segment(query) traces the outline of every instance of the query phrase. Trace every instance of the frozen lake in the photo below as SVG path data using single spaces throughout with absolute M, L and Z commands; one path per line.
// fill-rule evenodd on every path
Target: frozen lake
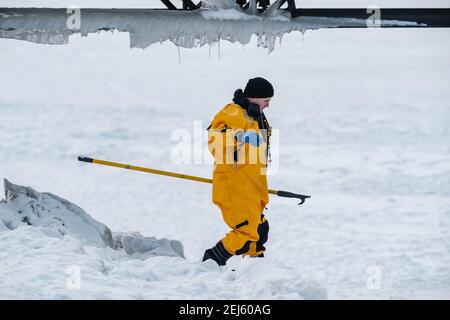
M 347 30 L 312 31 L 287 34 L 271 54 L 257 48 L 255 39 L 247 46 L 223 42 L 218 46 L 179 50 L 172 44 L 153 45 L 145 50 L 130 48 L 127 34 L 105 32 L 85 38 L 74 36 L 66 46 L 47 46 L 12 40 L 0 39 L 0 177 L 42 191 L 49 191 L 74 202 L 95 218 L 115 230 L 138 231 L 144 235 L 181 240 L 189 261 L 198 261 L 204 252 L 227 232 L 219 211 L 211 202 L 211 185 L 80 163 L 75 159 L 80 155 L 208 177 L 213 173 L 211 163 L 176 164 L 172 160 L 172 152 L 177 143 L 170 138 L 176 129 L 185 129 L 193 134 L 198 120 L 205 130 L 215 113 L 230 100 L 235 89 L 245 86 L 247 79 L 259 76 L 269 79 L 275 87 L 275 96 L 266 114 L 273 128 L 279 131 L 279 157 L 277 172 L 269 177 L 269 187 L 313 195 L 303 206 L 297 207 L 295 200 L 272 197 L 266 212 L 270 225 L 267 260 L 294 268 L 305 277 L 315 279 L 326 288 L 330 299 L 383 299 L 450 298 L 450 40 L 450 30 L 427 29 L 377 30 Z M 14 296 L 16 292 L 2 292 L 2 296 Z M 240 258 L 231 259 L 238 265 Z

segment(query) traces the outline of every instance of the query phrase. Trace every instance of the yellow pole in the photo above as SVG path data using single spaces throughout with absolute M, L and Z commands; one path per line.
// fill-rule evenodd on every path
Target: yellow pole
M 78 160 L 83 162 L 92 163 L 120 168 L 149 173 L 173 177 L 212 184 L 212 179 L 205 178 L 166 171 L 165 171 L 125 164 L 109 161 L 78 156 Z M 305 195 L 297 194 L 285 191 L 268 189 L 268 193 L 283 197 L 287 197 L 296 198 L 303 200 L 298 204 L 302 204 L 305 200 L 311 197 Z

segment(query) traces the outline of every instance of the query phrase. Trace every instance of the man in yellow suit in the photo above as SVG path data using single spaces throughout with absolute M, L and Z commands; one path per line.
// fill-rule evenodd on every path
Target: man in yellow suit
M 225 265 L 228 259 L 234 255 L 241 255 L 255 257 L 263 257 L 265 249 L 264 244 L 268 238 L 269 225 L 267 220 L 262 213 L 268 201 L 268 188 L 266 174 L 267 160 L 270 156 L 269 146 L 270 128 L 263 110 L 269 106 L 270 101 L 274 94 L 274 89 L 268 80 L 257 77 L 249 80 L 244 90 L 240 89 L 235 91 L 233 102 L 228 104 L 217 113 L 208 129 L 208 147 L 215 160 L 214 167 L 212 200 L 221 210 L 224 221 L 232 229 L 216 245 L 205 251 L 203 261 L 210 259 L 214 260 L 220 266 Z

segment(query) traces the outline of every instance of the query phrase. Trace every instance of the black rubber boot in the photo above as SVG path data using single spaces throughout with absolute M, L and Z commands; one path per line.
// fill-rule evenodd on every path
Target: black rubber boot
M 262 251 L 264 252 L 266 248 L 265 247 L 263 244 L 267 242 L 268 238 L 269 228 L 269 224 L 267 220 L 265 220 L 265 221 L 259 224 L 258 229 L 259 239 L 256 244 L 256 251 Z M 264 254 L 262 253 L 257 257 L 264 257 Z M 261 221 L 264 217 L 264 215 L 261 215 Z
M 222 242 L 220 240 L 215 246 L 210 249 L 207 249 L 204 254 L 203 261 L 210 259 L 214 260 L 219 266 L 224 266 L 229 258 L 231 258 L 233 255 L 226 250 Z

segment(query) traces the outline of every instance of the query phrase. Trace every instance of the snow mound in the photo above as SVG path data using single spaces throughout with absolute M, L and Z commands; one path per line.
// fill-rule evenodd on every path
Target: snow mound
M 61 238 L 66 235 L 70 235 L 78 239 L 84 244 L 99 247 L 109 246 L 113 249 L 124 249 L 126 253 L 139 255 L 143 258 L 158 255 L 184 257 L 183 246 L 181 242 L 175 240 L 159 239 L 152 237 L 145 237 L 137 233 L 114 233 L 105 225 L 97 221 L 76 205 L 52 193 L 39 193 L 32 188 L 16 185 L 4 179 L 5 196 L 0 213 L 0 230 L 12 230 L 21 225 L 25 225 L 43 228 L 48 235 Z
M 49 193 L 40 193 L 31 188 L 15 185 L 5 180 L 6 200 L 0 201 L 0 274 L 1 282 L 0 299 L 326 299 L 327 291 L 315 281 L 306 280 L 293 268 L 284 266 L 282 262 L 267 257 L 263 259 L 234 256 L 225 267 L 220 267 L 211 260 L 204 262 L 183 259 L 183 245 L 177 241 L 144 237 L 135 233 L 114 233 L 105 225 L 95 220 L 80 208 L 66 200 Z
M 61 239 L 46 235 L 42 228 L 25 225 L 10 231 L 0 231 L 0 273 L 2 277 L 2 288 L 0 292 L 0 299 L 190 299 L 257 299 L 326 299 L 326 290 L 315 282 L 303 279 L 295 269 L 283 267 L 281 262 L 269 258 L 255 259 L 235 257 L 232 266 L 219 267 L 211 260 L 204 262 L 186 260 L 178 257 L 157 256 L 143 260 L 134 258 L 123 251 L 105 247 L 101 248 L 82 244 L 77 238 L 68 235 Z M 5 209 L 4 205 L 0 203 L 0 214 L 4 213 Z

